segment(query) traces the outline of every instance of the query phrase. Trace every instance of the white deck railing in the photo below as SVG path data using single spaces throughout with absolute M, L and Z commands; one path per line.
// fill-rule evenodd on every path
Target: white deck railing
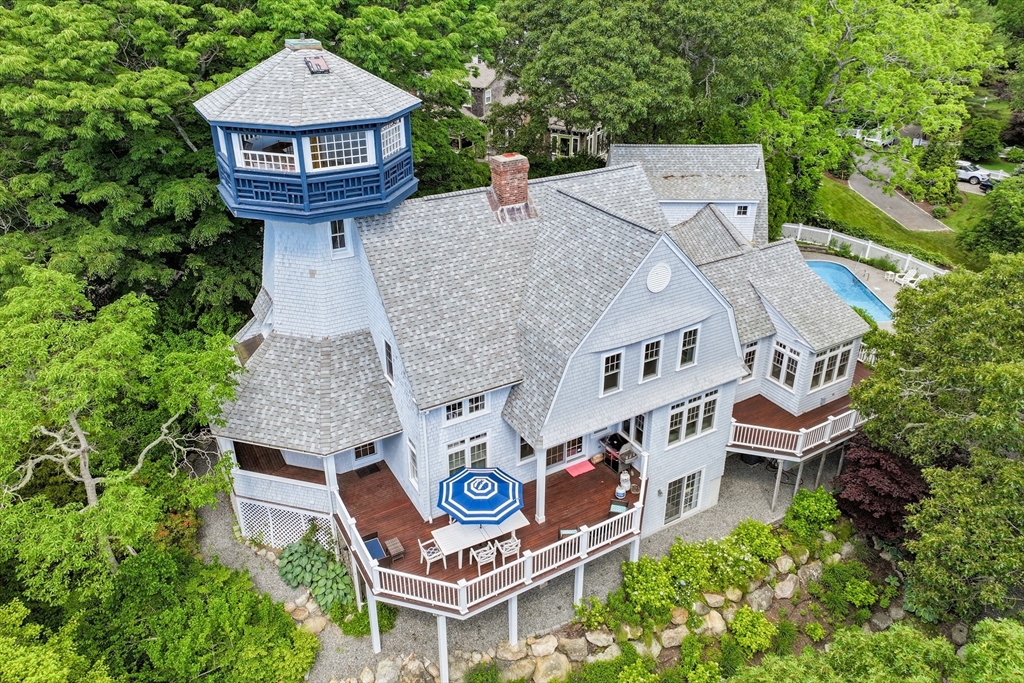
M 870 349 L 862 345 L 860 348 L 858 355 L 858 361 L 867 366 L 874 366 L 877 359 L 877 353 L 874 349 Z
M 801 458 L 823 444 L 827 444 L 840 437 L 847 437 L 859 426 L 868 420 L 860 415 L 857 410 L 850 410 L 837 416 L 830 416 L 823 422 L 810 428 L 802 428 L 797 431 L 778 429 L 740 423 L 733 419 L 729 445 L 745 447 L 793 456 Z
M 381 567 L 372 559 L 356 528 L 355 520 L 350 516 L 339 495 L 335 492 L 336 515 L 360 562 L 369 572 L 374 593 L 379 596 L 418 602 L 467 614 L 471 608 L 507 591 L 529 584 L 543 575 L 562 566 L 586 559 L 590 553 L 628 537 L 639 535 L 643 505 L 639 502 L 626 512 L 615 516 L 592 527 L 584 526 L 575 534 L 536 551 L 525 550 L 520 558 L 477 577 L 452 583 Z

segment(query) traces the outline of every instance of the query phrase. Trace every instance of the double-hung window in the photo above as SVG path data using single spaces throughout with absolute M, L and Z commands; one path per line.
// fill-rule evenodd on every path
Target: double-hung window
M 772 361 L 770 376 L 776 382 L 792 389 L 794 386 L 799 364 L 800 352 L 776 340 Z
M 376 448 L 376 443 L 372 441 L 355 447 L 355 459 L 358 460 L 366 458 L 374 455 L 377 453 Z
M 638 445 L 642 447 L 646 420 L 646 416 L 642 414 L 630 419 L 622 421 L 622 433 L 633 440 Z
M 448 458 L 449 474 L 453 474 L 459 470 L 467 467 L 467 454 L 468 456 L 468 467 L 482 468 L 487 466 L 487 434 L 483 433 L 448 444 L 447 451 Z
M 681 517 L 685 513 L 697 508 L 699 504 L 702 475 L 702 471 L 697 471 L 679 479 L 674 480 L 668 484 L 666 502 L 665 523 L 673 522 Z
M 520 437 L 520 445 L 519 450 L 520 462 L 526 461 L 535 456 L 535 449 L 522 437 Z
M 758 341 L 747 343 L 744 347 L 744 354 L 743 361 L 746 371 L 746 375 L 739 381 L 744 382 L 754 378 L 754 373 L 756 364 Z
M 624 354 L 620 351 L 604 355 L 602 359 L 602 383 L 601 396 L 606 395 L 618 391 L 621 387 L 622 358 Z
M 699 326 L 681 331 L 681 339 L 679 361 L 679 368 L 687 367 L 696 363 Z
M 852 350 L 852 341 L 842 345 L 838 345 L 816 355 L 810 386 L 812 390 L 826 386 L 845 378 L 849 369 Z
M 452 422 L 467 417 L 487 412 L 487 405 L 486 394 L 481 394 L 445 405 L 445 422 Z
M 660 374 L 660 364 L 662 341 L 659 339 L 644 344 L 643 349 L 643 356 L 641 382 L 658 377 Z
M 716 389 L 675 404 L 670 409 L 670 418 L 667 444 L 671 446 L 714 429 L 718 390 Z
M 411 440 L 407 440 L 408 454 L 409 479 L 414 486 L 418 488 L 418 459 L 415 446 Z
M 387 378 L 393 383 L 394 377 L 394 370 L 393 351 L 389 341 L 384 341 L 385 370 Z

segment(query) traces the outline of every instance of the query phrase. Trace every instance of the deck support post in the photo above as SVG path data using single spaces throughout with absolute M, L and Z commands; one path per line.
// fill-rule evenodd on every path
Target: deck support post
M 356 602 L 357 610 L 362 611 L 362 594 L 361 587 L 362 575 L 357 565 L 354 553 L 349 546 L 350 567 L 352 572 L 353 584 Z
M 538 451 L 536 454 L 536 504 L 535 519 L 537 523 L 544 523 L 546 518 L 545 513 L 546 478 L 546 458 L 544 452 Z
M 447 628 L 446 617 L 441 614 L 437 614 L 438 654 L 439 659 L 438 664 L 440 672 L 440 683 L 449 683 L 448 658 L 447 633 Z
M 815 481 L 815 488 L 816 490 L 819 486 L 828 452 L 827 451 L 821 455 L 821 459 L 819 465 L 817 475 Z
M 573 602 L 574 606 L 582 601 L 583 597 L 584 576 L 585 568 L 585 563 L 581 563 L 574 569 L 574 581 Z
M 801 485 L 804 463 L 801 459 L 798 466 L 798 471 L 796 479 L 794 486 L 794 498 Z
M 840 451 L 839 463 L 837 469 L 836 475 L 837 477 L 841 474 L 845 453 L 845 445 L 844 443 Z
M 777 475 L 770 510 L 774 512 L 776 505 L 781 483 L 783 469 L 782 460 L 777 460 Z
M 367 606 L 370 625 L 372 649 L 375 654 L 381 653 L 381 644 L 377 610 L 377 603 L 376 599 L 371 591 L 367 591 Z
M 508 608 L 508 641 L 510 645 L 515 646 L 518 642 L 518 595 L 512 595 L 507 602 Z
M 631 542 L 629 548 L 629 558 L 631 562 L 637 562 L 639 558 L 640 550 L 640 541 L 639 537 L 635 537 Z

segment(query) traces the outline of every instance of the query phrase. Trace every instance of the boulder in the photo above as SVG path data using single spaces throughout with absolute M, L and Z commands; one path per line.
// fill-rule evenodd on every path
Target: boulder
M 431 662 L 427 664 L 426 669 L 427 671 L 436 681 L 440 679 L 440 669 L 435 663 Z M 532 670 L 531 673 L 532 676 Z
M 774 590 L 767 585 L 748 594 L 746 597 L 747 604 L 755 611 L 763 612 L 770 609 L 774 595 Z
M 760 588 L 763 584 L 763 580 L 755 580 L 750 582 L 747 588 L 747 593 L 753 592 Z
M 769 564 L 767 573 L 764 580 L 769 583 L 773 581 L 778 575 L 778 570 L 773 564 Z
M 386 658 L 377 663 L 375 678 L 375 683 L 398 683 L 401 672 L 401 659 L 396 659 Z
M 525 640 L 521 639 L 515 644 L 504 642 L 495 649 L 495 658 L 499 660 L 510 661 L 518 661 L 528 656 Z
M 679 627 L 664 630 L 661 634 L 661 643 L 664 648 L 678 647 L 686 636 L 690 634 L 687 626 L 677 626 Z
M 536 640 L 531 646 L 532 655 L 537 658 L 546 657 L 554 653 L 558 645 L 558 639 L 553 635 L 549 634 Z
M 785 574 L 789 572 L 795 565 L 794 559 L 787 555 L 782 555 L 775 561 L 775 565 L 779 572 Z
M 306 619 L 309 615 L 309 611 L 302 607 L 299 607 L 291 612 L 291 616 L 294 620 L 298 621 L 302 621 Z
M 563 654 L 559 652 L 553 652 L 552 654 L 537 658 L 536 663 L 536 668 L 533 675 L 533 679 L 534 683 L 549 683 L 552 681 L 558 681 L 567 677 L 571 670 L 571 666 L 567 657 Z
M 823 564 L 819 561 L 815 561 L 807 564 L 800 568 L 797 573 L 800 580 L 807 586 L 810 582 L 816 582 L 821 580 L 823 572 Z
M 956 656 L 962 660 L 965 658 L 966 650 L 967 645 L 963 645 L 956 649 Z
M 302 628 L 316 634 L 318 634 L 323 631 L 327 624 L 327 619 L 322 616 L 312 616 L 303 623 Z
M 587 641 L 597 647 L 607 647 L 613 645 L 615 642 L 615 637 L 609 630 L 602 628 L 604 629 L 593 631 L 589 631 L 584 634 Z
M 375 683 L 375 676 L 373 670 L 368 667 L 364 667 L 358 678 L 359 683 Z
M 958 647 L 966 644 L 968 639 L 968 628 L 966 624 L 962 623 L 953 624 L 951 631 L 951 641 Z
M 623 632 L 628 640 L 635 640 L 640 638 L 643 634 L 643 628 L 640 626 L 636 626 L 629 624 L 622 624 L 621 628 Z
M 733 602 L 740 602 L 743 596 L 743 592 L 739 588 L 731 587 L 725 590 L 725 595 L 727 599 Z
M 692 612 L 699 616 L 703 616 L 707 614 L 710 610 L 709 606 L 702 602 L 695 602 L 692 607 Z
M 825 563 L 831 565 L 839 564 L 842 560 L 842 556 L 838 553 L 833 553 L 830 557 L 826 558 Z
M 856 549 L 853 543 L 847 540 L 842 546 L 840 550 L 840 555 L 842 559 L 847 560 L 854 558 L 856 554 Z
M 721 610 L 723 617 L 727 623 L 732 623 L 738 610 L 738 606 L 735 604 L 730 604 Z
M 704 603 L 711 608 L 721 608 L 725 602 L 725 596 L 713 593 L 703 593 Z
M 821 532 L 821 535 L 825 543 L 829 543 L 834 542 L 836 539 L 835 535 L 831 532 L 826 530 Z
M 431 678 L 422 662 L 415 658 L 410 658 L 402 668 L 399 683 L 432 683 Z
M 677 625 L 682 625 L 686 623 L 689 617 L 689 612 L 686 608 L 680 607 L 675 607 L 672 611 L 672 624 Z
M 657 638 L 652 638 L 650 644 L 648 644 L 644 641 L 631 641 L 640 656 L 649 655 L 655 659 L 657 659 L 663 647 Z
M 905 611 L 900 604 L 894 604 L 896 603 L 890 605 L 888 609 L 888 613 L 890 617 L 894 622 L 903 620 L 906 615 Z
M 532 678 L 536 669 L 536 662 L 531 658 L 523 658 L 509 663 L 506 667 L 502 669 L 500 679 L 505 683 L 521 679 L 528 679 Z M 439 679 L 439 675 L 434 678 Z
M 304 589 L 299 592 L 294 601 L 295 605 L 298 607 L 303 607 L 310 598 L 310 593 L 308 589 Z
M 278 555 L 272 550 L 268 550 L 266 555 L 267 559 L 273 562 L 277 560 L 278 559 Z
M 716 611 L 710 611 L 704 618 L 704 622 L 696 632 L 698 634 L 704 634 L 716 637 L 720 637 L 726 633 L 727 629 L 727 625 L 722 615 Z
M 798 578 L 796 575 L 788 574 L 786 578 L 776 584 L 774 588 L 774 596 L 779 599 L 791 599 L 798 586 Z
M 590 663 L 604 661 L 611 661 L 621 656 L 622 652 L 620 647 L 617 643 L 613 643 L 600 653 L 588 656 L 585 660 L 585 662 Z
M 472 665 L 471 661 L 461 658 L 453 659 L 449 657 L 449 683 L 462 683 Z
M 892 626 L 893 621 L 886 612 L 877 612 L 871 616 L 869 623 L 874 631 L 883 631 Z
M 290 614 L 296 610 L 297 606 L 293 601 L 289 601 L 284 604 L 284 610 Z
M 267 556 L 267 550 L 263 548 L 262 548 L 257 551 L 256 555 L 262 558 L 266 558 Z
M 799 552 L 794 552 L 792 557 L 797 565 L 802 565 L 806 564 L 809 558 L 809 550 L 802 546 L 797 549 Z
M 589 652 L 586 638 L 560 638 L 558 643 L 559 649 L 566 654 L 570 661 L 576 662 L 583 661 Z
M 311 598 L 306 602 L 305 608 L 312 614 L 317 614 L 320 610 L 319 605 Z

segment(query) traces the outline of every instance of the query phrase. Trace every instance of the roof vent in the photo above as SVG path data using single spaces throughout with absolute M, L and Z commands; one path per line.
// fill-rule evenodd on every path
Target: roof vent
M 647 279 L 647 287 L 651 293 L 658 293 L 664 290 L 667 286 L 671 278 L 671 268 L 666 263 L 658 263 L 650 270 Z
M 293 38 L 285 40 L 285 48 L 295 51 L 298 50 L 322 50 L 322 45 L 319 40 L 311 39 L 306 39 L 302 33 L 302 37 L 297 39 Z
M 311 74 L 323 74 L 330 73 L 330 69 L 324 57 L 320 55 L 315 55 L 315 56 L 303 58 L 308 69 Z

